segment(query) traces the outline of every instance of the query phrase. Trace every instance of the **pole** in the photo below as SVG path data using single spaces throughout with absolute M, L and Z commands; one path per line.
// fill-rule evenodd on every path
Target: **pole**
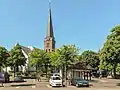
M 67 73 L 66 64 L 65 67 L 65 86 L 67 86 Z

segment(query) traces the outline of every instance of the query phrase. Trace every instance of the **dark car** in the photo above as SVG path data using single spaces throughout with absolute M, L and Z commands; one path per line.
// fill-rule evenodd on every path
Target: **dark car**
M 15 76 L 14 81 L 17 82 L 24 82 L 24 80 L 22 76 Z
M 79 78 L 73 78 L 71 81 L 71 85 L 78 86 L 76 87 L 85 86 L 89 87 L 89 81 Z
M 6 72 L 0 72 L 0 82 L 9 82 L 9 74 Z

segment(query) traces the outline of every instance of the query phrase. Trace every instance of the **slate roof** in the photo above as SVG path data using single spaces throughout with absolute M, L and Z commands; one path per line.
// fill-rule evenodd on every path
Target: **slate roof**
M 49 13 L 48 22 L 47 33 L 47 37 L 54 37 L 53 29 L 52 22 L 52 21 L 51 8 L 49 8 Z
M 23 46 L 21 46 L 22 50 L 28 55 L 32 50 L 30 48 Z

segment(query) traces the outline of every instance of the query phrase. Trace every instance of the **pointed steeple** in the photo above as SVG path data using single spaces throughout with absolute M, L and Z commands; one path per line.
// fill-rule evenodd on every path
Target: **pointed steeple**
M 53 28 L 52 21 L 51 8 L 51 2 L 49 0 L 49 13 L 48 20 L 47 33 L 47 37 L 54 37 Z
M 55 47 L 55 40 L 53 30 L 52 20 L 51 9 L 51 4 L 49 0 L 49 12 L 48 21 L 47 30 L 47 34 L 44 40 L 44 49 L 46 52 L 50 52 L 54 51 Z

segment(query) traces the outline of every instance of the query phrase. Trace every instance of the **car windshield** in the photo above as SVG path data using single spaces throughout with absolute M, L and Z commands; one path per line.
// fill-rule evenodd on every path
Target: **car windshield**
M 54 77 L 51 79 L 56 80 L 61 80 L 60 77 Z
M 54 76 L 59 76 L 59 74 L 54 74 Z
M 83 81 L 83 79 L 75 79 L 75 81 Z

